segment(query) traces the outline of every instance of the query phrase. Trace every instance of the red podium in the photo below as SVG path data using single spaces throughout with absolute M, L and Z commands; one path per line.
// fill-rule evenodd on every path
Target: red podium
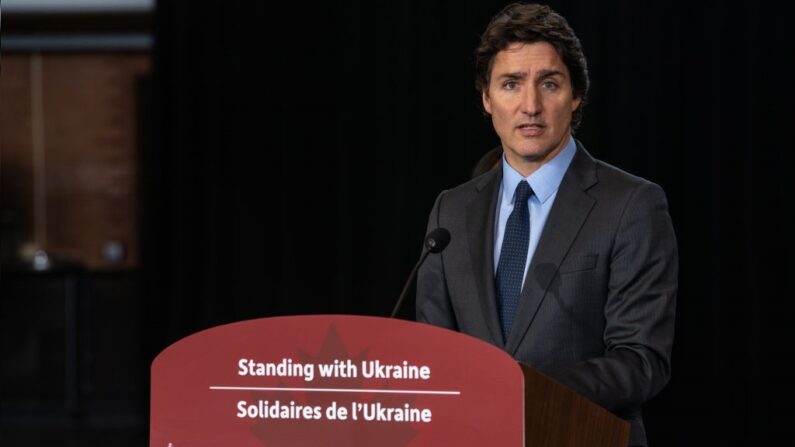
M 267 318 L 223 325 L 187 337 L 165 349 L 152 363 L 150 447 L 210 446 L 592 446 L 627 446 L 629 436 L 629 424 L 538 372 L 519 364 L 498 348 L 474 338 L 432 326 L 404 321 L 372 317 L 332 315 Z

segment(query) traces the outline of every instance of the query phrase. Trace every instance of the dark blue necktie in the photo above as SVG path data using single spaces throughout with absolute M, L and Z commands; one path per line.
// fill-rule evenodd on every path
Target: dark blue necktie
M 526 181 L 522 181 L 517 186 L 514 196 L 514 208 L 508 219 L 504 234 L 495 281 L 498 305 L 502 326 L 503 337 L 506 342 L 518 304 L 519 296 L 521 292 L 524 272 L 528 249 L 530 228 L 529 221 L 528 199 L 534 193 Z

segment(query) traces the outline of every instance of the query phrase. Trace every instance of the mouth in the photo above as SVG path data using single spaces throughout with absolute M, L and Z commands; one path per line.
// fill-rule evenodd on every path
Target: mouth
M 542 133 L 546 126 L 542 124 L 536 123 L 523 123 L 516 126 L 516 128 L 522 136 L 537 136 Z

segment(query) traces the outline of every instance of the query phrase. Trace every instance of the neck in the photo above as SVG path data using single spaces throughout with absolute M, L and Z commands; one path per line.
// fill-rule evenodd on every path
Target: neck
M 503 149 L 505 155 L 505 159 L 511 167 L 524 177 L 528 177 L 535 172 L 545 164 L 557 156 L 567 145 L 571 137 L 569 134 L 561 143 L 560 145 L 553 150 L 541 156 L 530 156 L 524 157 L 510 151 Z

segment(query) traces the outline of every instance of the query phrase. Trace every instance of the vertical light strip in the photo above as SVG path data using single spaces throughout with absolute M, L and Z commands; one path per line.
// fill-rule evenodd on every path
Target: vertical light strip
M 31 86 L 31 119 L 33 170 L 33 196 L 34 208 L 33 212 L 34 228 L 34 242 L 37 248 L 46 250 L 47 238 L 46 179 L 44 120 L 42 58 L 41 53 L 37 52 L 32 55 L 30 60 Z

